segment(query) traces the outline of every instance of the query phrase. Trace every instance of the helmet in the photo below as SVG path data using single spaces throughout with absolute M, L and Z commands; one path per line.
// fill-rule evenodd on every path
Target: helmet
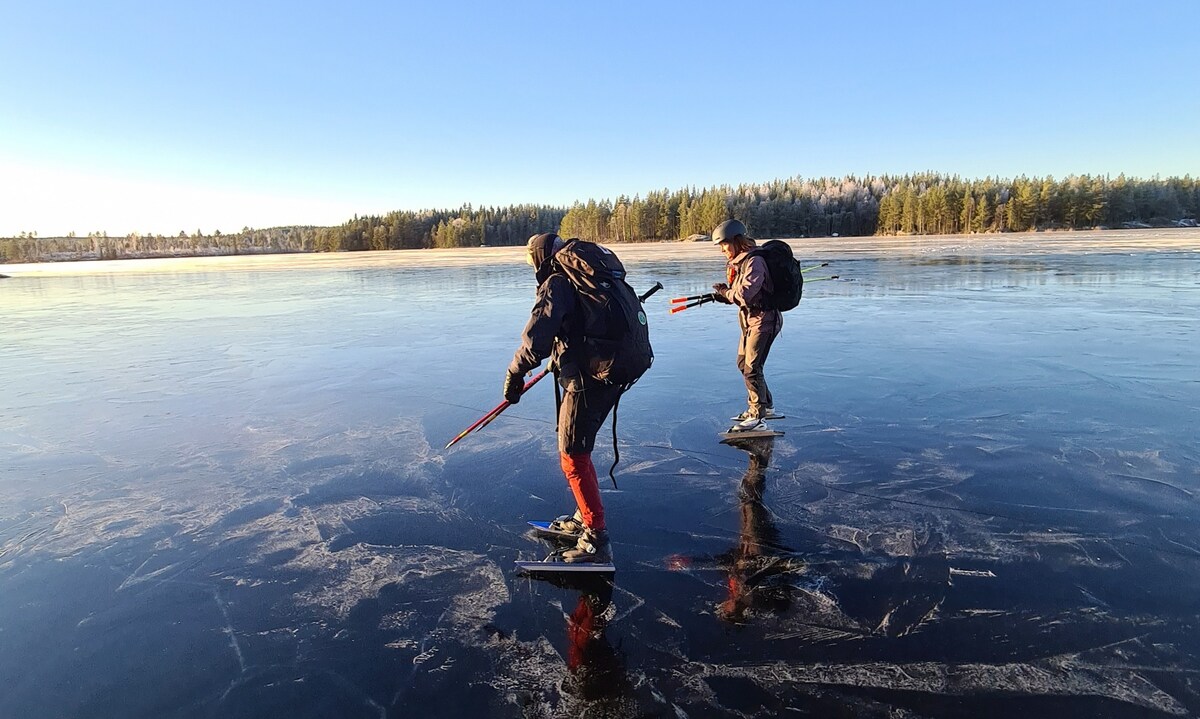
M 712 232 L 712 243 L 718 243 L 727 242 L 734 239 L 739 236 L 744 236 L 748 233 L 746 227 L 740 220 L 732 219 L 724 222 L 717 226 Z

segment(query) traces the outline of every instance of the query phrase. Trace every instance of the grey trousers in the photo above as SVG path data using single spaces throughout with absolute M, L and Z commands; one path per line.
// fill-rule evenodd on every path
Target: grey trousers
M 748 395 L 748 407 L 754 413 L 761 416 L 765 410 L 774 407 L 773 398 L 765 378 L 764 369 L 771 346 L 783 327 L 778 313 L 774 313 L 774 318 L 763 317 L 747 319 L 744 314 L 739 316 L 739 321 L 742 331 L 738 349 L 737 366 L 743 375 Z

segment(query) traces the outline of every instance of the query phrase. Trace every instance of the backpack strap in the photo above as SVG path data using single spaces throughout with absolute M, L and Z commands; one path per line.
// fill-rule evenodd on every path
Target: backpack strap
M 609 472 L 610 480 L 612 481 L 614 489 L 618 489 L 614 471 L 619 461 L 619 451 L 617 443 L 617 427 L 619 402 L 621 397 L 630 385 L 626 385 L 619 392 L 613 406 L 612 429 L 612 434 L 614 457 L 614 461 L 610 467 Z
M 562 402 L 560 379 L 560 374 L 556 363 L 553 368 L 555 403 L 555 432 L 557 436 L 559 429 L 559 418 L 561 410 Z

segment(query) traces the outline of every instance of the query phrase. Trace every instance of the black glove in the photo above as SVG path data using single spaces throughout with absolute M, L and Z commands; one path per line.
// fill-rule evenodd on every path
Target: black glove
M 730 300 L 726 299 L 725 292 L 729 289 L 729 285 L 725 283 L 712 284 L 714 300 L 721 303 L 731 304 Z
M 506 375 L 503 390 L 503 397 L 511 404 L 517 404 L 520 400 L 524 386 L 524 381 L 522 375 L 515 374 L 510 371 Z

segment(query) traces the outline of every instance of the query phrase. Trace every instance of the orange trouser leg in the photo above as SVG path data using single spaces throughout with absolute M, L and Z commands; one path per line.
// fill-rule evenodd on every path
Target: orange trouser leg
M 592 529 L 601 530 L 606 528 L 603 509 L 596 472 L 589 453 L 571 455 L 561 452 L 560 457 L 561 467 L 571 489 L 586 526 Z

